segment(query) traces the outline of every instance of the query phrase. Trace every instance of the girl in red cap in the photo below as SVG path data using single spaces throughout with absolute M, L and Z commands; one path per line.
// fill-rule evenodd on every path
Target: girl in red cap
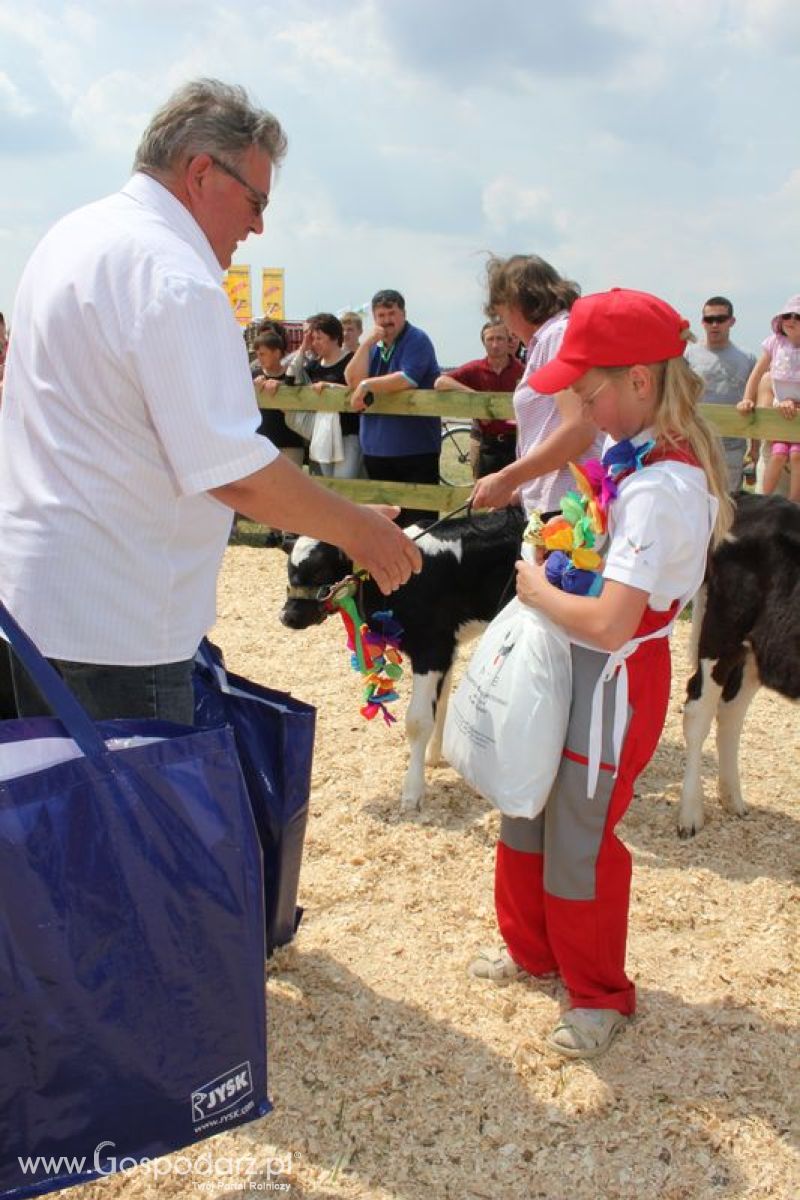
M 634 783 L 654 752 L 665 721 L 670 683 L 669 630 L 678 612 L 702 583 L 708 546 L 721 538 L 733 519 L 725 467 L 717 437 L 696 411 L 704 386 L 682 357 L 690 326 L 670 305 L 647 293 L 618 289 L 576 300 L 558 356 L 533 375 L 532 385 L 545 395 L 569 388 L 580 398 L 586 413 L 608 437 L 603 467 L 593 471 L 598 501 L 605 508 L 609 535 L 599 594 L 576 594 L 550 582 L 546 566 L 518 562 L 517 596 L 562 626 L 572 641 L 573 695 L 569 724 L 558 775 L 543 812 L 536 818 L 502 815 L 496 863 L 495 902 L 504 947 L 481 955 L 470 965 L 471 974 L 500 983 L 519 977 L 559 974 L 569 994 L 569 1007 L 548 1039 L 549 1047 L 569 1057 L 592 1057 L 604 1051 L 635 1010 L 635 989 L 625 972 L 631 858 L 613 831 L 632 799 Z

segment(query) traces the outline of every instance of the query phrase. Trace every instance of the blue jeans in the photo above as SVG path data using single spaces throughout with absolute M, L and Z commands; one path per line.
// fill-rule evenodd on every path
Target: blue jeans
M 88 714 L 96 720 L 119 718 L 156 718 L 192 726 L 194 719 L 194 707 L 192 681 L 193 660 L 148 666 L 115 666 L 87 664 L 50 658 L 51 665 L 57 670 Z M 17 708 L 20 716 L 52 715 L 51 710 L 19 661 L 13 656 L 12 671 Z

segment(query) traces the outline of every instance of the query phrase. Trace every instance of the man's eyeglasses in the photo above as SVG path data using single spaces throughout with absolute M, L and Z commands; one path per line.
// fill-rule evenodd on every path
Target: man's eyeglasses
M 793 312 L 781 314 L 780 319 L 782 321 L 792 320 L 796 320 L 800 321 L 800 314 Z
M 262 215 L 269 203 L 269 195 L 255 188 L 231 165 L 209 153 L 210 160 L 220 169 L 244 187 L 252 199 L 254 212 L 257 208 L 258 217 Z
M 731 320 L 731 315 L 703 315 L 702 320 L 703 324 L 719 326 L 724 324 Z

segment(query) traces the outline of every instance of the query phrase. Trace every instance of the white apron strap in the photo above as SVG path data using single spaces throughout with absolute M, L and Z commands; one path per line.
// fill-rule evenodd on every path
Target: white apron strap
M 666 625 L 646 635 L 631 640 L 616 651 L 610 653 L 594 687 L 591 709 L 588 752 L 587 781 L 587 799 L 594 799 L 599 777 L 603 738 L 603 705 L 605 684 L 616 676 L 614 703 L 614 717 L 612 735 L 613 775 L 616 780 L 626 728 L 628 708 L 628 673 L 626 660 L 645 642 L 658 637 L 667 637 L 672 630 L 675 616 Z
M 610 653 L 606 663 L 595 684 L 592 700 L 589 736 L 587 779 L 587 799 L 593 799 L 596 791 L 600 768 L 603 733 L 603 700 L 604 686 L 616 675 L 613 738 L 613 778 L 617 777 L 627 720 L 628 698 L 628 675 L 626 661 L 642 643 L 655 638 L 669 636 L 677 618 L 699 589 L 705 576 L 706 566 L 706 554 L 699 561 L 696 575 L 691 587 L 678 599 L 678 606 L 672 618 L 662 627 L 644 636 L 633 639 L 617 650 Z M 710 544 L 711 537 L 718 507 L 718 503 L 715 497 L 708 495 L 706 545 Z M 572 639 L 578 644 L 588 646 L 577 639 Z

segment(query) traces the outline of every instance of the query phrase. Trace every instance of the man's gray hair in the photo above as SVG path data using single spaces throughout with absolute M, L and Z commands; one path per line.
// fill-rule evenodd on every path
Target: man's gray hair
M 157 176 L 167 173 L 199 154 L 205 153 L 237 160 L 253 145 L 266 152 L 277 167 L 288 149 L 286 135 L 277 118 L 267 110 L 255 108 L 244 88 L 212 79 L 198 79 L 182 85 L 153 116 L 136 151 L 133 169 Z

